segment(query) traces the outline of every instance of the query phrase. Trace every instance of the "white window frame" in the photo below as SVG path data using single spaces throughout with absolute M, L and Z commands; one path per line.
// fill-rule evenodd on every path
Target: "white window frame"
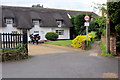
M 38 20 L 33 20 L 32 23 L 33 21 L 33 25 L 40 25 L 40 21 Z
M 58 27 L 62 27 L 62 22 L 63 21 L 59 20 L 57 22 Z
M 6 24 L 13 24 L 13 19 L 4 19 L 6 20 Z
M 39 35 L 39 31 L 34 31 L 35 35 L 37 32 Z
M 59 35 L 64 35 L 64 30 L 56 30 L 56 33 Z

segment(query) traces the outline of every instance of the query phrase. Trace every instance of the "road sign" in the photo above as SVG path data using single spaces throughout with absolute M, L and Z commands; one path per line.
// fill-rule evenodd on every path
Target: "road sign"
M 84 22 L 84 26 L 89 26 L 89 22 Z
M 89 21 L 90 19 L 90 17 L 88 15 L 84 17 L 84 20 Z

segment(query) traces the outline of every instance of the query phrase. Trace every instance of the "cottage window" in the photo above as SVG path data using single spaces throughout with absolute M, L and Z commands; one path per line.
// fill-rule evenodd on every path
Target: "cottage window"
M 33 20 L 33 25 L 40 25 L 40 21 L 38 20 Z
M 56 30 L 56 33 L 59 35 L 64 35 L 64 30 Z
M 57 21 L 57 23 L 58 27 L 62 27 L 62 23 L 64 22 L 61 21 Z
M 13 24 L 13 19 L 6 19 L 6 24 Z
M 39 34 L 39 31 L 34 31 L 35 34 Z
M 19 32 L 17 31 L 12 31 L 13 34 L 17 34 Z

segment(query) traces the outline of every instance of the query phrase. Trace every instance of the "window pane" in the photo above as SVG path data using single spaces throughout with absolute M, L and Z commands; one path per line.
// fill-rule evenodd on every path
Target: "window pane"
M 13 34 L 17 34 L 19 32 L 16 31 L 12 31 Z
M 35 25 L 39 25 L 39 20 L 33 20 L 33 24 Z
M 63 26 L 62 25 L 62 21 L 57 21 L 58 28 L 59 27 Z
M 56 33 L 58 33 L 58 30 L 56 30 Z
M 64 30 L 56 30 L 56 33 L 59 35 L 64 35 Z
M 11 19 L 6 19 L 6 24 L 13 24 L 13 20 Z
M 39 31 L 34 31 L 34 33 L 39 33 Z

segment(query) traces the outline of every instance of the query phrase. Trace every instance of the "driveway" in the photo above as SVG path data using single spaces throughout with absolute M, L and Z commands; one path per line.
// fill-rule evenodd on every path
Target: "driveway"
M 88 51 L 83 51 L 79 49 L 76 49 L 65 47 L 43 44 L 38 45 L 34 45 L 30 44 L 29 47 L 29 54 L 32 56 L 28 59 L 14 62 L 4 62 L 2 65 L 2 74 L 3 78 L 117 78 L 118 70 L 118 58 L 114 58 L 99 56 L 98 53 L 100 53 L 100 50 L 97 42 L 95 42 L 94 46 L 93 44 L 93 49 Z

